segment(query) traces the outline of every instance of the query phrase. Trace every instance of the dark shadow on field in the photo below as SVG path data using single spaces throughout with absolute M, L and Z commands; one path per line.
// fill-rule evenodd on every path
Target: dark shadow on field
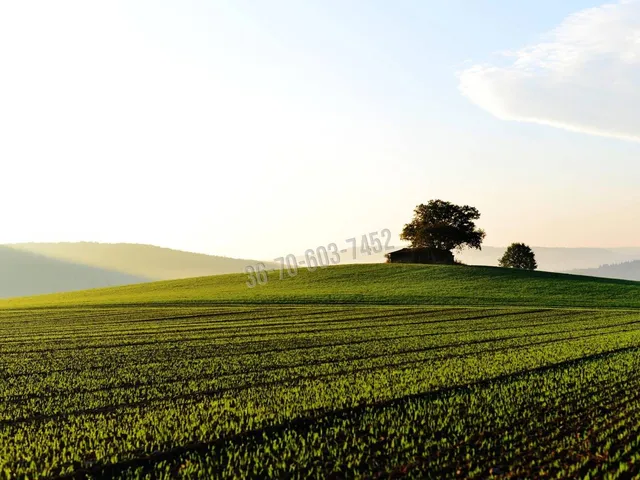
M 7 298 L 43 294 L 140 283 L 151 281 L 147 278 L 125 274 L 119 272 L 58 260 L 41 255 L 15 249 L 5 246 L 0 246 L 0 298 Z
M 215 449 L 222 449 L 229 444 L 260 444 L 268 435 L 295 431 L 300 435 L 316 427 L 324 427 L 326 431 L 331 431 L 330 425 L 337 421 L 357 421 L 358 417 L 366 413 L 387 412 L 391 408 L 404 411 L 411 402 L 443 399 L 450 395 L 471 392 L 475 389 L 498 384 L 506 384 L 529 376 L 568 369 L 590 362 L 608 358 L 624 353 L 640 351 L 640 346 L 618 348 L 605 352 L 586 356 L 579 359 L 568 360 L 549 365 L 524 370 L 487 379 L 416 394 L 409 395 L 384 401 L 365 403 L 357 406 L 331 410 L 308 411 L 307 415 L 277 424 L 223 437 L 209 442 L 200 442 L 176 447 L 163 451 L 142 454 L 141 456 L 120 462 L 94 466 L 86 469 L 79 469 L 72 473 L 58 477 L 70 479 L 97 476 L 101 478 L 111 478 L 120 476 L 126 469 L 137 468 L 150 469 L 159 462 L 170 462 L 185 454 L 206 454 Z M 84 413 L 94 413 L 92 410 Z

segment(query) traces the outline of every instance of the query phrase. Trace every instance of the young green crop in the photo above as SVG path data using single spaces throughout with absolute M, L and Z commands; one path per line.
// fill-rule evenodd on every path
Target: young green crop
M 541 307 L 448 307 L 357 305 L 187 305 L 89 306 L 7 309 L 0 312 L 0 478 L 266 478 L 367 478 L 405 476 L 409 478 L 534 477 L 626 477 L 639 474 L 640 314 L 637 310 L 605 309 L 560 309 Z

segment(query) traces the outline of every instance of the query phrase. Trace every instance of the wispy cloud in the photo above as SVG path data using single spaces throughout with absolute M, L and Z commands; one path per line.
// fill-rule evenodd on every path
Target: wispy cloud
M 640 0 L 624 0 L 619 3 L 605 5 L 581 11 L 569 16 L 555 29 L 544 36 L 540 43 L 506 54 L 506 65 L 475 65 L 459 73 L 459 88 L 472 102 L 501 119 L 537 123 L 590 134 L 640 141 Z

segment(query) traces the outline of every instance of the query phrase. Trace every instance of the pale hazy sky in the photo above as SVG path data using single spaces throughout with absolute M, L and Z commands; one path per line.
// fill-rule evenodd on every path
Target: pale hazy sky
M 543 0 L 353 1 L 185 1 L 0 0 L 0 168 L 1 242 L 42 241 L 90 241 L 147 243 L 220 255 L 270 259 L 388 227 L 397 235 L 417 204 L 436 198 L 477 206 L 489 246 L 521 241 L 538 246 L 640 246 L 640 1 L 603 4 L 599 2 Z

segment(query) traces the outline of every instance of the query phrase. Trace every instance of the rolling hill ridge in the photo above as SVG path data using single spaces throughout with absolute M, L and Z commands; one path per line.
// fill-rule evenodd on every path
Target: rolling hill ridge
M 25 306 L 215 304 L 268 303 L 295 304 L 305 303 L 320 304 L 359 303 L 468 306 L 491 305 L 511 306 L 640 308 L 640 282 L 543 272 L 534 272 L 493 267 L 386 264 L 365 264 L 328 267 L 314 271 L 300 270 L 297 276 L 280 280 L 280 271 L 269 272 L 268 284 L 249 288 L 246 274 L 234 274 L 184 279 L 35 297 L 10 299 L 0 302 L 0 308 L 19 308 Z

